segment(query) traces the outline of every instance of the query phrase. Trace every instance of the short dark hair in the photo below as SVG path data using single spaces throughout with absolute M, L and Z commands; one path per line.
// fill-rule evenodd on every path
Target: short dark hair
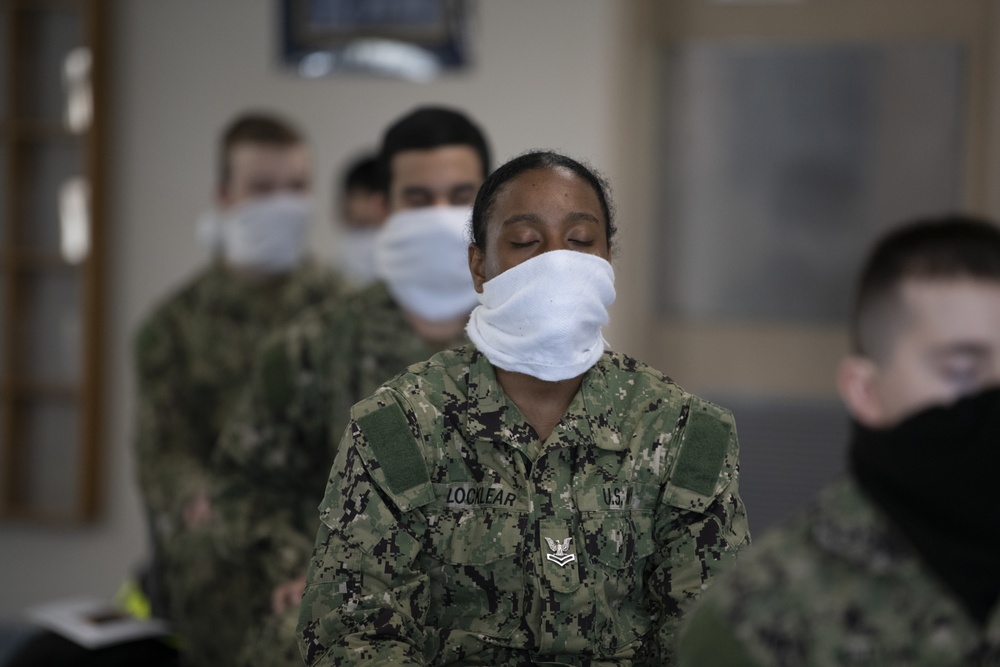
M 612 238 L 617 230 L 614 224 L 614 208 L 609 186 L 604 178 L 592 168 L 570 157 L 550 151 L 530 151 L 512 159 L 498 168 L 488 176 L 478 191 L 472 213 L 472 242 L 481 249 L 485 251 L 487 219 L 491 213 L 498 195 L 505 185 L 514 178 L 525 172 L 538 169 L 566 169 L 591 186 L 597 196 L 605 218 L 607 243 L 610 251 L 612 244 Z
M 392 180 L 391 165 L 393 157 L 399 153 L 412 150 L 426 150 L 447 146 L 467 146 L 473 149 L 480 158 L 483 176 L 489 173 L 491 165 L 490 150 L 485 136 L 479 127 L 460 111 L 442 107 L 420 107 L 398 120 L 386 130 L 379 154 L 379 169 L 382 190 L 388 192 Z
M 305 143 L 305 136 L 291 121 L 272 113 L 252 112 L 238 116 L 228 124 L 221 136 L 219 156 L 219 186 L 227 185 L 231 176 L 230 158 L 232 150 L 238 145 L 247 143 L 262 144 L 281 147 L 301 145 Z
M 942 217 L 917 220 L 891 231 L 877 242 L 867 258 L 858 283 L 850 325 L 851 343 L 854 352 L 876 360 L 885 360 L 890 352 L 892 334 L 900 327 L 899 290 L 904 281 L 911 279 L 944 281 L 964 278 L 1000 282 L 1000 228 L 985 220 L 961 214 L 954 214 Z
M 341 178 L 342 192 L 348 194 L 357 191 L 372 193 L 381 191 L 381 180 L 379 176 L 378 160 L 375 154 L 365 154 L 349 163 Z

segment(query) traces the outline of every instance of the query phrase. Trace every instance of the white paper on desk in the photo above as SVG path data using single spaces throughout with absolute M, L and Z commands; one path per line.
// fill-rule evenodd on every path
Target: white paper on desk
M 27 616 L 33 622 L 87 648 L 94 649 L 144 638 L 161 636 L 169 634 L 169 624 L 162 619 L 139 619 L 128 615 L 106 600 L 94 599 L 71 599 L 42 604 L 28 609 Z

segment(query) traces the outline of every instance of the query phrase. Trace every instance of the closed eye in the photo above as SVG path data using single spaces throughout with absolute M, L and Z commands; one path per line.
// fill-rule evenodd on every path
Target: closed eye
M 952 367 L 944 369 L 944 375 L 947 381 L 953 385 L 956 389 L 963 391 L 970 391 L 978 388 L 980 381 L 980 368 L 973 366 L 966 366 L 964 367 Z

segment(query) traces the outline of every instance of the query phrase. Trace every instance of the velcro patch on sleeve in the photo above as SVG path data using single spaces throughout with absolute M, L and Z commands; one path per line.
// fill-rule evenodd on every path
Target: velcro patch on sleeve
M 430 480 L 422 454 L 400 407 L 395 404 L 391 404 L 358 418 L 357 423 L 367 439 L 385 476 L 390 492 L 400 494 L 423 484 L 429 484 Z
M 674 485 L 705 496 L 713 496 L 725 458 L 731 434 L 731 425 L 710 413 L 693 409 L 688 419 L 683 440 L 683 445 L 671 480 Z

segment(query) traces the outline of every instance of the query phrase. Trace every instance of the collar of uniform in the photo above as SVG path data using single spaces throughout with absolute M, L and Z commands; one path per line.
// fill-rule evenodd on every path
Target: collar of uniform
M 403 310 L 391 295 L 386 284 L 380 280 L 349 297 L 356 319 L 363 319 L 367 322 L 378 323 L 371 325 L 376 327 L 381 331 L 411 331 L 412 327 L 407 321 Z M 420 337 L 411 335 L 406 340 L 421 341 Z M 427 346 L 421 342 L 420 347 L 429 351 L 428 357 L 433 355 Z
M 618 429 L 621 421 L 615 413 L 615 403 L 612 399 L 612 391 L 620 391 L 622 387 L 612 390 L 609 384 L 609 378 L 615 367 L 611 360 L 610 353 L 606 351 L 596 364 L 587 371 L 578 394 L 583 400 L 583 413 L 579 419 L 580 423 L 578 427 L 582 435 L 590 437 L 596 447 L 604 450 L 615 451 L 625 450 L 629 443 L 624 442 Z
M 247 283 L 235 277 L 226 267 L 221 259 L 215 258 L 206 270 L 203 295 L 204 307 L 208 312 L 219 311 L 237 315 L 260 311 L 272 316 L 287 304 L 301 304 L 305 298 L 302 290 L 308 289 L 308 274 L 316 270 L 312 261 L 307 258 L 285 275 L 275 282 L 256 285 Z
M 609 398 L 608 375 L 605 368 L 608 359 L 607 352 L 597 363 L 586 372 L 580 388 L 567 409 L 567 413 L 553 431 L 553 436 L 563 429 L 573 429 L 585 441 L 591 441 L 600 449 L 618 451 L 626 449 L 627 445 L 613 425 L 618 421 L 608 414 L 614 409 Z M 514 417 L 522 418 L 515 405 L 506 397 L 496 377 L 495 370 L 487 358 L 470 343 L 469 347 L 472 351 L 469 376 L 469 403 L 479 406 L 477 438 L 493 441 L 502 440 L 520 448 L 520 443 L 515 434 L 522 425 Z
M 822 549 L 866 569 L 875 575 L 891 577 L 904 583 L 929 579 L 936 580 L 943 594 L 934 600 L 936 616 L 941 619 L 958 616 L 968 619 L 967 613 L 944 583 L 930 572 L 906 537 L 893 527 L 889 519 L 863 492 L 852 477 L 848 475 L 823 489 L 807 519 L 813 538 Z M 992 645 L 1000 645 L 1000 605 L 995 605 L 982 630 L 982 636 Z
M 863 493 L 852 478 L 847 477 L 827 487 L 818 498 L 812 519 L 812 534 L 817 543 L 827 551 L 858 564 L 877 574 L 899 573 L 918 565 L 912 548 L 904 536 L 892 528 L 887 518 Z
M 402 314 L 402 310 L 392 297 L 388 289 L 387 283 L 380 280 L 363 289 L 356 294 L 364 294 L 365 298 L 374 302 L 393 306 L 397 310 Z
M 495 441 L 502 440 L 509 441 L 511 438 L 505 437 L 506 421 L 503 416 L 506 412 L 507 400 L 497 379 L 493 366 L 481 351 L 469 342 L 468 349 L 470 354 L 469 363 L 468 397 L 470 406 L 476 406 L 476 415 L 470 414 L 467 426 L 471 435 L 483 440 Z
M 226 268 L 221 259 L 215 259 L 205 273 L 202 291 L 201 304 L 205 311 L 213 314 L 224 313 L 230 315 L 245 316 L 250 310 L 255 300 L 255 291 L 251 289 L 232 275 Z

